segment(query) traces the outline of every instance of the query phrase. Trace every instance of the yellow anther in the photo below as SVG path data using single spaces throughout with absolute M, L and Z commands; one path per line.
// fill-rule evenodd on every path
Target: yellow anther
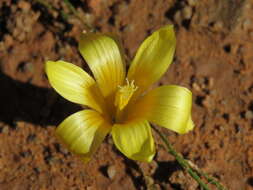
M 121 110 L 127 105 L 133 94 L 137 89 L 138 87 L 134 85 L 134 81 L 133 79 L 130 83 L 128 79 L 126 79 L 126 84 L 123 86 L 119 86 L 119 88 L 116 94 L 114 105 L 120 110 Z

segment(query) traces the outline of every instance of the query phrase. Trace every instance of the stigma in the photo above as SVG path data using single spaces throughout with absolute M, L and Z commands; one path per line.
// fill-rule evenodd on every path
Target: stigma
M 116 93 L 114 104 L 118 109 L 118 110 L 122 110 L 128 103 L 134 93 L 138 88 L 138 87 L 134 85 L 134 81 L 133 79 L 130 83 L 128 79 L 126 79 L 126 84 L 123 86 L 119 86 L 119 87 Z

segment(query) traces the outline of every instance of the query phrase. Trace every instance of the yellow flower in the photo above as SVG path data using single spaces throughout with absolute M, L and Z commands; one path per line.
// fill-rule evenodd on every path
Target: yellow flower
M 149 122 L 159 125 L 172 130 L 180 134 L 186 133 L 193 128 L 193 123 L 191 119 L 191 113 L 192 95 L 190 91 L 183 87 L 172 85 L 163 86 L 150 90 L 151 85 L 160 79 L 161 76 L 165 73 L 172 61 L 175 49 L 176 41 L 173 26 L 169 25 L 162 28 L 155 32 L 143 42 L 131 64 L 129 70 L 126 75 L 125 67 L 122 57 L 122 53 L 116 41 L 111 37 L 101 34 L 88 33 L 82 34 L 79 45 L 79 49 L 82 55 L 88 64 L 94 76 L 95 80 L 81 68 L 69 63 L 62 61 L 53 62 L 49 60 L 46 64 L 46 71 L 49 81 L 54 89 L 65 98 L 75 103 L 87 106 L 89 108 L 71 115 L 62 122 L 57 128 L 56 133 L 72 152 L 81 156 L 84 161 L 88 161 L 101 143 L 107 134 L 111 133 L 116 147 L 126 156 L 135 160 L 151 162 L 155 154 L 155 148 L 150 126 Z

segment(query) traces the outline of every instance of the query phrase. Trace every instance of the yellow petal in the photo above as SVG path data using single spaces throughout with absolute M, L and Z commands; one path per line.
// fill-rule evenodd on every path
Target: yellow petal
M 124 69 L 125 67 L 125 60 L 129 59 L 128 58 L 125 52 L 125 49 L 124 49 L 122 41 L 119 37 L 119 36 L 113 33 L 105 33 L 105 35 L 113 39 L 116 43 L 119 49 L 121 55 L 123 66 Z
M 114 142 L 117 148 L 126 156 L 131 159 L 136 160 L 148 162 L 152 161 L 153 158 L 155 154 L 155 150 L 154 141 L 151 133 L 151 129 L 148 122 L 145 120 L 134 120 L 136 121 L 132 121 L 125 124 L 115 124 L 112 129 L 112 134 Z
M 93 153 L 97 150 L 98 146 L 102 143 L 103 140 L 110 130 L 111 128 L 105 120 L 98 112 L 91 110 L 83 110 L 71 115 L 62 122 L 58 127 L 56 131 L 57 136 L 61 139 L 63 143 L 67 145 L 72 152 L 81 156 L 84 161 L 88 161 Z
M 46 61 L 46 72 L 50 83 L 55 90 L 62 96 L 72 102 L 88 106 L 100 112 L 104 109 L 104 102 L 103 97 L 97 86 L 96 82 L 83 70 L 79 67 L 73 64 L 62 61 L 52 62 L 54 61 Z
M 151 85 L 155 82 L 160 79 L 161 76 L 165 73 L 172 61 L 175 49 L 176 44 L 176 40 L 172 24 L 168 26 L 164 27 L 155 32 L 144 41 L 138 50 L 136 55 L 133 61 L 130 66 L 128 73 L 128 79 L 135 81 L 136 86 L 138 86 L 138 92 L 141 93 L 146 90 Z
M 193 123 L 191 119 L 192 93 L 189 90 L 183 87 L 172 85 L 167 86 L 162 86 L 155 89 L 147 93 L 144 97 L 140 97 L 140 99 L 134 104 L 129 105 L 129 107 L 127 111 L 128 119 L 140 118 L 144 118 L 149 121 L 172 130 L 180 134 L 185 133 L 193 129 Z
M 113 95 L 118 87 L 120 85 L 124 82 L 125 74 L 124 66 L 123 65 L 121 55 L 119 48 L 116 43 L 111 37 L 100 34 L 88 33 L 84 33 L 86 34 L 82 34 L 79 45 L 79 50 L 84 58 L 87 62 L 94 75 L 95 78 L 105 98 Z

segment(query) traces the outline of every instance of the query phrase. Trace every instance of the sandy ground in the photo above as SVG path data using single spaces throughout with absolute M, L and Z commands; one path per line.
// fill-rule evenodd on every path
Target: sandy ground
M 72 0 L 73 4 L 86 23 L 95 27 L 98 31 L 117 34 L 122 40 L 127 56 L 132 58 L 141 42 L 156 29 L 167 24 L 175 24 L 177 39 L 177 48 L 174 62 L 159 84 L 177 84 L 190 88 L 193 93 L 193 119 L 196 126 L 193 132 L 180 136 L 167 130 L 163 130 L 178 151 L 204 171 L 216 177 L 231 190 L 253 190 L 253 4 L 253 0 L 184 0 L 180 1 L 164 0 L 86 0 Z M 67 116 L 81 108 L 66 101 L 52 90 L 45 76 L 44 69 L 44 61 L 61 59 L 74 63 L 87 69 L 87 65 L 81 57 L 77 49 L 78 39 L 84 27 L 76 17 L 69 17 L 68 21 L 64 20 L 56 10 L 50 10 L 33 0 L 0 0 L 0 7 L 0 126 L 0 190 L 24 190 L 29 189 L 40 190 L 88 189 L 86 190 L 115 189 L 129 190 L 134 189 L 146 189 L 191 190 L 199 189 L 196 183 L 187 175 L 181 169 L 172 156 L 168 155 L 160 146 L 161 142 L 156 135 L 157 153 L 153 162 L 149 164 L 130 161 L 118 152 L 112 142 L 111 137 L 107 138 L 91 161 L 86 166 L 74 155 L 70 153 L 59 143 L 54 134 L 56 126 Z M 66 5 L 59 0 L 48 1 L 59 10 L 68 11 Z

